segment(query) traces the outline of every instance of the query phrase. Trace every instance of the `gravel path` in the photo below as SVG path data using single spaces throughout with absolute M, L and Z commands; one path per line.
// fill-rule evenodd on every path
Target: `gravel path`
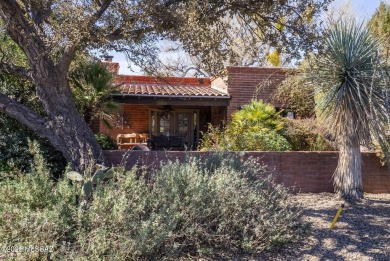
M 300 194 L 291 196 L 291 200 L 302 205 L 304 209 L 304 219 L 311 224 L 311 232 L 307 240 L 297 245 L 290 246 L 275 253 L 267 253 L 258 260 L 356 260 L 360 261 L 369 260 L 390 260 L 390 194 L 365 194 L 365 199 L 359 202 L 354 205 L 346 204 L 338 220 L 334 229 L 330 230 L 330 225 L 338 209 L 343 201 L 335 198 L 333 194 L 329 193 L 323 193 L 319 194 Z

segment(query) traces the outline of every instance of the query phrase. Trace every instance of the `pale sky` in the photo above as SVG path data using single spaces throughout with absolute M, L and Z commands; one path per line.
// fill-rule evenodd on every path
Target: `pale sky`
M 335 0 L 333 3 L 337 11 L 337 7 L 344 6 L 348 2 L 350 2 L 351 6 L 352 13 L 357 19 L 367 21 L 372 15 L 380 4 L 381 0 L 340 0 Z M 128 69 L 128 64 L 124 55 L 120 53 L 113 52 L 109 53 L 114 56 L 113 61 L 120 63 L 120 67 L 119 74 L 142 74 L 139 72 L 133 72 Z M 382 0 L 382 1 L 390 5 L 390 0 Z
M 379 6 L 381 0 L 351 0 L 353 10 L 354 10 L 357 17 L 362 17 L 366 19 L 366 20 L 370 18 L 371 16 Z M 390 4 L 390 0 L 383 0 L 384 3 Z M 337 0 L 334 2 L 342 2 L 344 1 Z

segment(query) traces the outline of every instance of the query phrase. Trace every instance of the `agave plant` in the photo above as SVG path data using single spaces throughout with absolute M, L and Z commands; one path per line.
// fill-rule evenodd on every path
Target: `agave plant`
M 361 145 L 369 147 L 374 139 L 384 147 L 384 128 L 388 119 L 385 90 L 388 84 L 388 78 L 385 65 L 380 57 L 379 42 L 371 36 L 364 24 L 358 24 L 354 21 L 343 21 L 331 26 L 325 39 L 323 52 L 314 59 L 309 74 L 309 80 L 318 87 L 317 91 L 321 93 L 321 99 L 319 106 L 329 129 L 336 140 L 339 148 L 339 157 L 338 164 L 333 177 L 335 192 L 344 199 L 355 200 L 363 197 L 361 169 Z

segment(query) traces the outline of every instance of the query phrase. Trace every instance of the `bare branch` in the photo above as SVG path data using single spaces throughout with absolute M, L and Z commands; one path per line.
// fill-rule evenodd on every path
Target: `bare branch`
M 52 0 L 48 1 L 32 1 L 22 0 L 24 6 L 24 10 L 30 14 L 32 19 L 36 25 L 40 27 L 41 30 L 42 28 L 41 26 L 43 22 L 47 22 L 48 18 L 52 13 L 52 11 L 51 7 L 53 3 L 53 1 Z
M 47 138 L 53 135 L 48 127 L 47 121 L 42 117 L 32 110 L 13 100 L 0 92 L 0 112 L 4 113 L 9 116 L 17 120 L 40 135 Z
M 28 80 L 32 80 L 32 73 L 31 69 L 25 68 L 26 67 L 17 66 L 0 61 L 0 71 L 5 73 L 11 75 L 22 78 Z
M 92 24 L 93 23 L 97 21 L 104 13 L 108 8 L 113 1 L 114 0 L 105 0 L 101 1 L 96 1 L 100 8 L 97 11 L 93 16 L 93 19 L 91 19 Z
M 29 16 L 25 12 L 17 2 L 18 1 L 6 0 L 2 0 L 0 3 L 0 17 L 6 22 L 5 26 L 7 33 L 15 43 L 17 43 L 24 52 L 29 60 L 32 61 L 46 53 L 45 42 L 39 37 L 37 32 L 33 25 L 25 18 Z

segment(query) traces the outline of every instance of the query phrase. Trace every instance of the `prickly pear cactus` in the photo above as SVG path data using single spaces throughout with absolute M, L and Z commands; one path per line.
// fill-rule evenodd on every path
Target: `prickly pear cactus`
M 101 165 L 96 165 L 96 171 L 92 176 L 91 173 L 85 173 L 85 175 L 84 176 L 77 172 L 73 171 L 71 171 L 66 174 L 67 178 L 73 181 L 77 182 L 81 182 L 81 190 L 82 202 L 80 206 L 81 208 L 85 210 L 87 206 L 88 199 L 92 196 L 93 186 L 98 184 L 100 181 L 111 178 L 113 177 L 115 172 L 115 168 L 108 168 Z

